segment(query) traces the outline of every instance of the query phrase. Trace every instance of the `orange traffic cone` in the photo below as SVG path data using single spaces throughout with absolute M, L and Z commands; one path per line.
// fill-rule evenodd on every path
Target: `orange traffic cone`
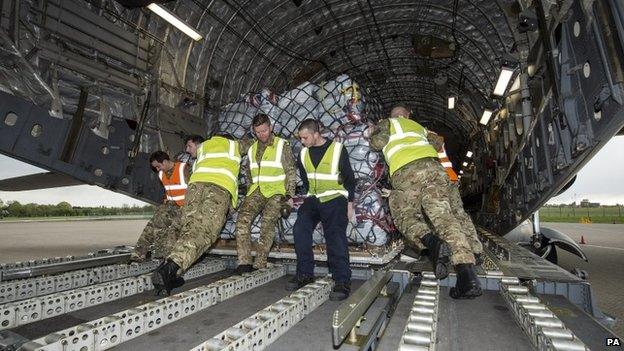
M 586 242 L 583 235 L 581 237 L 580 244 L 586 244 Z

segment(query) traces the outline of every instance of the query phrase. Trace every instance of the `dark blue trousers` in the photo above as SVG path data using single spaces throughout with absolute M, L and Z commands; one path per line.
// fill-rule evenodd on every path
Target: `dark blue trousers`
M 298 210 L 297 219 L 294 225 L 294 232 L 295 250 L 297 257 L 297 276 L 314 276 L 313 232 L 320 221 L 322 225 L 327 248 L 328 264 L 330 273 L 335 281 L 345 283 L 349 282 L 351 277 L 351 270 L 349 266 L 349 256 L 346 230 L 348 222 L 347 213 L 348 200 L 342 196 L 323 203 L 315 197 L 309 196 Z

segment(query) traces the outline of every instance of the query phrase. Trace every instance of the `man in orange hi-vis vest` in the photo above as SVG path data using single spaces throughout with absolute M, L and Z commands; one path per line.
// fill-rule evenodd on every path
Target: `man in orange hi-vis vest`
M 460 184 L 458 176 L 454 170 L 451 162 L 446 152 L 444 144 L 444 138 L 436 133 L 429 130 L 427 137 L 429 141 L 434 147 L 438 153 L 438 157 L 450 180 L 450 186 L 449 197 L 451 209 L 456 218 L 462 223 L 461 228 L 469 243 L 475 257 L 476 265 L 481 265 L 483 261 L 483 249 L 482 244 L 479 240 L 477 234 L 476 229 L 469 215 L 465 212 L 459 189 Z
M 189 168 L 186 163 L 172 161 L 166 152 L 160 151 L 156 151 L 150 155 L 149 161 L 152 168 L 157 173 L 165 191 L 165 195 L 162 204 L 157 207 L 153 216 L 144 229 L 135 246 L 135 248 L 131 256 L 131 260 L 139 262 L 145 260 L 150 247 L 152 250 L 152 257 L 166 257 L 169 253 L 177 240 L 181 225 L 181 208 L 184 204 L 187 186 L 189 178 Z

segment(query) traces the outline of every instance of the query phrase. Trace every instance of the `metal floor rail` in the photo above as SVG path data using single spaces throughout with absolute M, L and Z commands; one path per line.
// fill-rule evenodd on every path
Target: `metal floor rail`
M 194 348 L 190 351 L 232 351 L 263 350 L 307 315 L 327 300 L 333 285 L 333 280 L 325 278 L 307 285 L 290 295 L 278 301 Z
M 105 317 L 56 332 L 24 344 L 20 349 L 26 351 L 59 351 L 76 350 L 85 351 L 106 350 L 150 332 L 187 316 L 203 310 L 218 303 L 276 279 L 284 275 L 286 270 L 280 265 L 273 265 L 268 268 L 260 270 L 241 276 L 232 276 L 219 281 L 152 302 L 122 311 Z
M 52 294 L 45 296 L 32 298 L 27 300 L 0 305 L 0 330 L 13 328 L 78 310 L 105 303 L 148 291 L 153 289 L 150 274 L 144 274 L 137 277 L 132 277 Z M 195 265 L 183 275 L 188 280 L 214 273 L 226 269 L 225 260 L 208 260 Z
M 406 326 L 399 347 L 399 351 L 431 351 L 435 350 L 436 340 L 436 329 L 438 316 L 439 294 L 439 284 L 432 272 L 423 272 L 423 276 L 416 294 Z
M 84 255 L 70 255 L 62 257 L 53 257 L 36 259 L 25 261 L 20 261 L 9 263 L 0 264 L 0 281 L 4 281 L 11 280 L 6 278 L 6 277 L 11 275 L 12 272 L 18 270 L 32 268 L 36 268 L 52 264 L 68 263 L 80 260 L 98 258 L 105 258 L 111 256 L 130 252 L 131 247 L 123 246 L 107 249 L 103 249 L 96 252 L 91 252 Z
M 501 282 L 500 287 L 501 294 L 508 305 L 520 327 L 530 339 L 534 347 L 541 351 L 587 351 L 589 350 L 581 340 L 569 329 L 564 324 L 551 310 L 536 297 L 532 295 L 527 287 L 517 284 L 510 284 Z
M 155 269 L 161 261 L 148 261 L 148 262 L 128 264 L 116 264 L 72 271 L 54 275 L 16 280 L 0 283 L 0 303 L 5 303 L 17 301 L 60 292 L 96 284 L 145 274 Z

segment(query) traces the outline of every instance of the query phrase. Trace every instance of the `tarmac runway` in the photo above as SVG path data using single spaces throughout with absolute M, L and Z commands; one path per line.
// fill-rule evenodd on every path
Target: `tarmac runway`
M 568 235 L 578 243 L 584 237 L 586 244 L 581 246 L 588 259 L 587 263 L 578 257 L 560 249 L 558 251 L 559 265 L 568 270 L 576 268 L 585 270 L 588 274 L 588 280 L 591 284 L 599 305 L 602 311 L 617 318 L 613 331 L 620 337 L 624 336 L 624 303 L 621 298 L 624 294 L 624 225 L 618 224 L 587 224 L 565 223 L 542 223 L 542 226 L 556 229 Z
M 107 221 L 99 220 L 95 221 L 35 222 L 0 223 L 0 263 L 20 261 L 39 258 L 82 254 L 119 245 L 134 245 L 147 221 L 143 220 L 115 220 Z M 562 250 L 558 250 L 560 265 L 568 270 L 578 268 L 586 270 L 595 293 L 600 307 L 604 312 L 619 319 L 613 331 L 620 336 L 624 336 L 624 305 L 621 301 L 624 289 L 624 225 L 610 224 L 541 223 L 542 225 L 562 231 L 579 243 L 582 235 L 587 243 L 582 246 L 590 262 L 584 262 L 579 258 Z

